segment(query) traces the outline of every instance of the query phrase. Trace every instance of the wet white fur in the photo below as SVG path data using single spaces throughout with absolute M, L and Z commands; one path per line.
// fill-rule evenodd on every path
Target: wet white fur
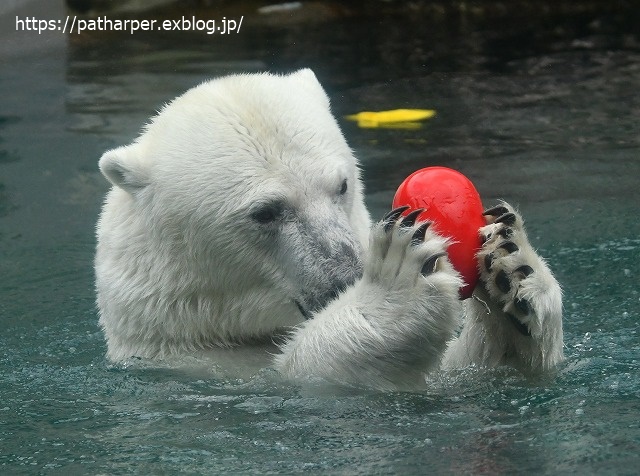
M 447 247 L 444 240 L 428 231 L 423 245 L 409 244 L 411 232 L 396 226 L 387 233 L 380 223 L 371 228 L 356 162 L 330 112 L 328 98 L 309 69 L 287 75 L 240 75 L 213 80 L 190 90 L 162 109 L 133 144 L 106 152 L 100 160 L 100 169 L 113 185 L 104 204 L 97 228 L 96 283 L 101 324 L 107 339 L 109 359 L 120 360 L 134 356 L 151 359 L 165 359 L 182 355 L 208 355 L 215 360 L 225 348 L 262 349 L 258 344 L 283 338 L 274 362 L 264 361 L 264 366 L 274 365 L 286 377 L 314 377 L 377 388 L 414 388 L 424 385 L 424 373 L 441 367 L 509 364 L 525 370 L 548 370 L 562 358 L 561 294 L 557 282 L 530 246 L 522 227 L 518 228 L 519 258 L 536 270 L 518 285 L 535 312 L 525 318 L 533 336 L 520 336 L 502 314 L 512 300 L 480 286 L 475 290 L 480 300 L 457 300 L 460 279 L 445 258 L 438 259 L 434 269 L 421 273 L 424 262 Z M 277 225 L 261 225 L 250 218 L 259 205 L 283 202 L 285 209 Z M 348 288 L 306 322 L 296 303 L 312 309 L 315 302 L 326 302 L 326 294 L 343 275 Z M 510 271 L 519 265 L 505 260 L 499 265 Z M 463 315 L 465 324 L 459 339 L 454 337 Z M 349 185 L 346 193 L 340 192 L 344 181 Z

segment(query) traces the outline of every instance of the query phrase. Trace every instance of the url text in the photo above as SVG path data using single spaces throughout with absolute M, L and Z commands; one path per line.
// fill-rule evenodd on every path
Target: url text
M 224 17 L 220 20 L 210 19 L 206 20 L 198 19 L 194 16 L 190 18 L 183 17 L 177 20 L 164 20 L 110 19 L 105 16 L 94 19 L 85 19 L 74 16 L 68 16 L 63 20 L 59 19 L 55 20 L 39 19 L 35 17 L 22 17 L 16 16 L 16 31 L 33 31 L 39 34 L 48 31 L 59 31 L 63 33 L 78 34 L 87 31 L 125 31 L 131 34 L 141 31 L 187 31 L 204 32 L 209 35 L 217 34 L 221 35 L 239 33 L 242 25 L 243 15 L 237 20 Z

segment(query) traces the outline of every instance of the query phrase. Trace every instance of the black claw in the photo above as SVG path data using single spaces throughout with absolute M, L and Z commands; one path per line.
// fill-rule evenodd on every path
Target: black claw
M 514 300 L 514 305 L 517 310 L 526 315 L 530 313 L 531 308 L 529 302 L 525 299 L 520 299 L 518 298 Z
M 506 313 L 506 315 L 510 321 L 514 326 L 518 332 L 520 332 L 523 336 L 530 337 L 531 337 L 531 332 L 529 328 L 526 324 L 523 323 L 514 316 L 512 314 Z
M 389 212 L 383 217 L 382 221 L 384 224 L 383 226 L 385 231 L 389 231 L 395 224 L 397 220 L 403 212 L 409 209 L 409 206 L 402 206 L 394 209 Z
M 498 246 L 508 252 L 510 254 L 515 252 L 519 250 L 518 246 L 514 243 L 510 241 L 507 241 Z
M 505 271 L 501 269 L 497 274 L 495 278 L 495 283 L 499 290 L 505 294 L 509 293 L 511 289 L 511 285 L 508 277 Z
M 503 215 L 510 212 L 509 211 L 508 209 L 502 205 L 498 205 L 488 209 L 483 212 L 484 217 L 485 216 L 489 215 L 494 216 L 498 216 Z
M 534 272 L 533 268 L 531 266 L 527 265 L 522 265 L 514 270 L 513 272 L 515 273 L 517 272 L 522 274 L 523 276 L 522 280 L 523 279 L 527 277 Z
M 431 222 L 424 222 L 417 228 L 411 240 L 411 244 L 415 246 L 423 242 L 425 237 L 426 232 L 428 228 L 431 224 Z
M 427 259 L 422 268 L 421 273 L 423 276 L 427 276 L 435 272 L 438 259 L 446 255 L 446 253 L 442 252 L 444 253 L 439 253 L 431 256 Z
M 498 235 L 506 239 L 509 239 L 513 237 L 514 233 L 513 229 L 508 227 L 504 227 L 497 232 Z
M 509 212 L 502 215 L 496 219 L 494 223 L 503 223 L 508 226 L 511 226 L 515 224 L 516 220 L 516 215 L 513 213 Z
M 403 218 L 399 226 L 402 228 L 409 228 L 413 226 L 414 225 L 416 221 L 418 216 L 425 210 L 421 208 L 412 211 Z
M 402 213 L 411 207 L 407 205 L 404 206 L 401 206 L 394 209 L 387 213 L 382 219 L 382 221 L 385 221 L 393 219 L 397 219 L 400 215 Z
M 484 259 L 484 263 L 485 267 L 488 272 L 491 271 L 492 264 L 493 262 L 493 257 L 494 259 L 493 253 L 488 253 L 490 254 L 485 255 Z

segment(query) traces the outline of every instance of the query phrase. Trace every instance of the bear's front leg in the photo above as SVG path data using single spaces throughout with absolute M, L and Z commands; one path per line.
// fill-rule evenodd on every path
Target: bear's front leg
M 289 377 L 319 377 L 334 381 L 382 389 L 413 388 L 424 386 L 424 372 L 439 366 L 442 355 L 457 326 L 461 308 L 457 293 L 462 281 L 448 261 L 446 254 L 447 240 L 432 232 L 428 222 L 414 223 L 420 211 L 412 212 L 400 220 L 400 216 L 406 207 L 392 211 L 371 230 L 369 253 L 362 278 L 311 319 L 296 329 L 275 360 L 276 368 Z
M 561 288 L 545 263 L 529 243 L 521 216 L 507 203 L 503 203 L 486 211 L 487 225 L 480 230 L 484 243 L 478 255 L 480 274 L 480 283 L 474 291 L 473 299 L 467 300 L 465 324 L 459 339 L 451 343 L 444 360 L 446 367 L 458 367 L 474 363 L 487 366 L 508 364 L 524 371 L 543 371 L 549 369 L 563 359 L 562 304 Z

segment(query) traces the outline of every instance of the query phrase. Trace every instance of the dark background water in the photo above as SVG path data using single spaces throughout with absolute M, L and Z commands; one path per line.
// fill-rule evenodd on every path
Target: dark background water
M 244 18 L 240 33 L 227 35 L 179 32 L 137 34 L 97 32 L 75 35 L 15 31 L 15 15 L 61 20 L 69 13 L 62 2 L 32 1 L 0 6 L 0 398 L 0 473 L 292 473 L 311 470 L 341 474 L 400 473 L 593 473 L 634 474 L 640 459 L 639 296 L 640 114 L 640 11 L 636 2 L 362 2 L 307 2 L 284 14 L 259 14 L 260 2 L 181 2 L 146 11 L 114 11 L 116 1 L 101 13 L 112 18 Z M 93 285 L 94 226 L 107 185 L 97 171 L 97 160 L 105 149 L 132 141 L 147 118 L 165 102 L 210 76 L 239 71 L 288 71 L 301 67 L 312 67 L 329 94 L 345 135 L 363 164 L 369 206 L 375 217 L 385 212 L 400 181 L 415 169 L 432 164 L 456 167 L 473 180 L 487 205 L 502 197 L 519 206 L 526 219 L 531 238 L 561 281 L 565 292 L 566 361 L 554 376 L 534 382 L 506 369 L 488 371 L 466 370 L 435 376 L 424 394 L 352 392 L 279 383 L 268 369 L 249 380 L 221 379 L 201 369 L 156 369 L 134 362 L 114 366 L 104 360 L 105 344 L 97 325 Z M 439 114 L 419 129 L 361 129 L 341 118 L 353 112 L 401 107 L 434 108 Z M 82 11 L 90 2 L 69 2 Z

